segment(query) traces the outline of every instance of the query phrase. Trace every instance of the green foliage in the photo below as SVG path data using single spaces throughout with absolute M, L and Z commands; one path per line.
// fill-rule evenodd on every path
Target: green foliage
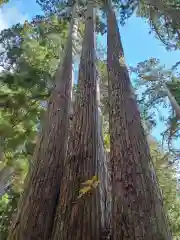
M 0 199 L 0 239 L 2 240 L 6 240 L 8 235 L 8 228 L 11 224 L 11 220 L 17 208 L 17 204 L 20 196 L 20 194 L 15 192 L 16 191 L 10 190 Z
M 57 19 L 55 15 L 47 19 L 45 17 L 37 16 L 33 21 L 29 23 L 25 21 L 24 25 L 17 24 L 10 29 L 6 29 L 1 32 L 0 41 L 2 45 L 3 49 L 0 56 L 1 62 L 1 66 L 9 70 L 12 66 L 14 64 L 18 61 L 16 68 L 19 67 L 20 69 L 25 68 L 25 71 L 27 71 L 27 63 L 29 63 L 31 67 L 36 67 L 40 71 L 46 72 L 48 74 L 54 74 L 55 69 L 59 63 L 59 57 L 62 52 L 67 35 L 67 22 L 61 19 Z M 23 63 L 25 59 L 25 64 Z
M 54 73 L 60 63 L 60 55 L 62 55 L 65 41 L 67 36 L 67 23 L 56 19 L 56 17 L 47 18 L 38 16 L 30 23 L 26 22 L 22 25 L 18 24 L 9 29 L 3 30 L 0 37 L 0 42 L 3 48 L 0 56 L 1 60 L 1 66 L 4 67 L 4 71 L 0 73 L 0 127 L 1 147 L 4 153 L 3 166 L 10 166 L 13 170 L 13 180 L 8 191 L 0 200 L 0 213 L 1 217 L 0 224 L 0 239 L 7 239 L 7 233 L 10 223 L 12 215 L 16 208 L 18 199 L 22 191 L 25 177 L 32 164 L 32 157 L 35 145 L 38 135 L 40 123 L 45 110 L 46 104 L 52 88 L 54 80 Z
M 8 2 L 8 0 L 0 0 L 0 6 Z
M 159 147 L 158 147 L 157 143 L 150 145 L 151 154 L 154 164 L 159 183 L 162 190 L 165 209 L 168 215 L 168 216 L 173 234 L 174 238 L 176 235 L 176 237 L 180 236 L 180 199 L 177 192 L 177 180 L 176 171 L 173 167 L 173 166 L 169 164 L 168 155 L 161 152 Z
M 141 92 L 138 100 L 142 111 L 145 116 L 146 114 L 146 119 L 150 121 L 152 125 L 156 125 L 155 117 L 157 113 L 159 117 L 160 121 L 164 122 L 166 126 L 166 129 L 163 134 L 163 139 L 165 144 L 169 147 L 169 151 L 175 155 L 179 158 L 179 151 L 174 145 L 174 141 L 176 141 L 179 136 L 179 130 L 180 132 L 179 124 L 179 120 L 176 116 L 173 108 L 167 98 L 167 95 L 164 89 L 163 84 L 165 82 L 169 89 L 179 104 L 180 88 L 179 89 L 180 80 L 178 74 L 171 70 L 167 69 L 161 65 L 159 60 L 151 58 L 151 59 L 139 63 L 136 68 L 131 68 L 132 72 L 136 74 L 135 80 L 136 84 L 136 88 L 140 90 Z M 167 109 L 168 114 L 164 117 L 159 110 L 160 106 Z
M 122 1 L 121 10 L 120 9 L 121 23 L 124 24 L 126 20 L 126 19 L 130 17 L 135 12 L 137 16 L 142 18 L 149 22 L 149 25 L 151 29 L 150 33 L 153 32 L 158 39 L 165 45 L 168 50 L 171 49 L 179 49 L 180 45 L 179 30 L 180 20 L 180 8 L 179 1 L 177 0 L 163 0 L 165 1 L 158 0 L 154 1 L 150 0 L 125 0 L 127 1 Z
M 110 149 L 110 138 L 109 134 L 104 134 L 104 146 L 107 151 L 111 150 Z

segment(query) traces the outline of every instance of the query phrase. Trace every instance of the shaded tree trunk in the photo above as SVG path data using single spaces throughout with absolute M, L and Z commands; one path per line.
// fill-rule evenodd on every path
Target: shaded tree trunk
M 110 124 L 110 146 L 112 170 L 112 215 L 113 222 L 112 226 L 113 240 L 124 240 L 128 239 L 149 240 L 155 239 L 162 240 L 172 239 L 166 218 L 164 214 L 162 199 L 158 184 L 153 172 L 152 163 L 146 138 L 141 124 L 140 115 L 132 89 L 127 69 L 124 63 L 124 57 L 122 45 L 119 34 L 119 31 L 115 15 L 110 4 L 107 9 L 108 25 L 107 41 L 108 47 L 107 51 L 108 57 L 109 98 L 110 108 L 109 112 Z
M 95 61 L 94 36 L 94 20 L 93 7 L 89 5 L 87 12 L 85 30 L 79 72 L 78 90 L 75 101 L 73 121 L 73 127 L 70 136 L 66 166 L 66 170 L 64 173 L 59 201 L 52 239 L 55 240 L 83 240 L 100 239 L 100 230 L 101 221 L 99 187 L 93 189 L 83 196 L 78 199 L 79 191 L 81 187 L 81 183 L 91 179 L 94 176 L 98 174 L 98 134 L 97 130 L 98 126 L 97 117 L 97 103 L 96 84 Z
M 99 88 L 100 83 L 100 79 L 98 77 L 97 86 L 97 90 L 98 110 L 98 157 L 99 167 L 98 167 L 100 183 L 100 193 L 101 213 L 101 223 L 103 234 L 104 239 L 111 234 L 111 202 L 110 177 L 109 173 L 108 164 L 109 159 L 106 154 L 104 146 L 103 137 L 103 133 L 102 114 L 100 106 L 100 86 Z
M 67 49 L 61 66 L 58 70 L 55 77 L 56 81 L 56 84 L 52 93 L 49 101 L 47 115 L 42 134 L 36 148 L 34 155 L 34 167 L 32 172 L 28 178 L 26 187 L 22 199 L 20 203 L 18 212 L 10 231 L 8 239 L 16 240 L 25 240 L 40 239 L 49 240 L 51 235 L 57 200 L 59 196 L 60 185 L 66 152 L 67 145 L 68 119 L 69 108 L 70 104 L 71 86 L 72 62 L 72 38 L 73 18 L 70 26 L 69 35 L 67 42 Z M 76 5 L 74 8 L 74 14 L 76 9 Z

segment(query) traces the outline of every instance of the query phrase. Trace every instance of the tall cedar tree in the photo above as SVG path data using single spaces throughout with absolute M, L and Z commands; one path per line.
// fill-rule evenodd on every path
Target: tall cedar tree
M 124 240 L 128 239 L 149 240 L 155 239 L 162 240 L 172 239 L 164 212 L 163 207 L 162 199 L 157 181 L 154 175 L 151 159 L 147 142 L 141 123 L 140 115 L 130 81 L 127 68 L 124 63 L 124 56 L 122 44 L 120 38 L 119 31 L 115 14 L 109 2 L 107 9 L 108 26 L 107 37 L 107 43 L 108 47 L 107 51 L 108 59 L 109 96 L 110 111 L 109 112 L 110 136 L 110 146 L 112 170 L 112 226 L 113 240 L 119 239 Z
M 42 134 L 36 146 L 36 149 L 34 155 L 34 168 L 27 184 L 25 191 L 20 203 L 18 212 L 9 234 L 9 239 L 15 240 L 50 239 L 57 202 L 59 195 L 60 185 L 66 152 L 67 144 L 68 118 L 71 96 L 70 98 L 72 85 L 71 81 L 72 77 L 72 39 L 73 17 L 70 25 L 69 36 L 67 42 L 67 49 L 61 66 L 58 70 L 55 77 L 56 82 L 49 101 L 47 114 L 43 128 Z
M 95 68 L 95 57 L 94 34 L 94 18 L 93 7 L 89 4 L 87 12 L 81 59 L 80 61 L 78 89 L 75 101 L 73 120 L 73 127 L 70 136 L 66 166 L 66 171 L 63 178 L 62 183 L 59 202 L 53 235 L 53 240 L 69 240 L 100 239 L 101 224 L 100 199 L 99 186 L 78 199 L 79 191 L 81 188 L 81 183 L 91 179 L 98 174 L 98 130 L 97 132 L 98 125 L 97 116 L 98 118 L 97 97 L 97 93 L 96 88 L 97 80 Z

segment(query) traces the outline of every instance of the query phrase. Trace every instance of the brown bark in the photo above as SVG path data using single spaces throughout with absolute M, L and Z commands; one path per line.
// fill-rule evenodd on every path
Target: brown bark
M 101 221 L 100 206 L 99 187 L 92 189 L 89 193 L 78 199 L 79 191 L 81 187 L 80 183 L 87 181 L 97 174 L 98 143 L 97 128 L 97 104 L 95 64 L 94 35 L 94 24 L 93 7 L 88 6 L 83 44 L 79 72 L 78 92 L 75 101 L 73 121 L 73 127 L 70 136 L 66 166 L 62 183 L 62 190 L 60 194 L 59 202 L 52 239 L 55 240 L 100 240 L 100 225 Z
M 34 155 L 34 167 L 32 172 L 27 179 L 27 184 L 22 198 L 16 218 L 10 231 L 8 239 L 17 240 L 39 240 L 37 239 L 49 240 L 51 235 L 57 200 L 59 196 L 60 182 L 62 177 L 62 173 L 67 145 L 68 120 L 68 116 L 70 101 L 72 65 L 72 39 L 71 35 L 72 31 L 72 26 L 70 26 L 70 32 L 67 44 L 67 50 L 61 67 L 57 72 L 55 77 L 56 79 L 56 86 L 55 86 L 49 101 L 48 109 L 45 123 L 43 127 L 43 132 L 37 145 Z
M 131 240 L 166 240 L 172 239 L 164 212 L 161 194 L 155 177 L 153 171 L 152 163 L 147 142 L 141 123 L 139 110 L 133 93 L 127 69 L 123 61 L 123 50 L 115 15 L 110 5 L 107 10 L 108 20 L 108 36 L 107 41 L 108 47 L 107 51 L 108 57 L 109 98 L 110 108 L 109 114 L 110 122 L 111 155 L 112 173 L 112 211 L 113 227 L 112 225 L 113 240 Z

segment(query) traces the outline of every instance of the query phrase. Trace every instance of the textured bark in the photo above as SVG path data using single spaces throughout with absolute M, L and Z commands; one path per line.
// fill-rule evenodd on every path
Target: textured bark
M 70 29 L 67 44 L 67 50 L 61 67 L 56 74 L 56 85 L 53 90 L 49 102 L 47 114 L 42 134 L 36 148 L 34 156 L 34 168 L 29 177 L 25 191 L 19 206 L 19 210 L 9 235 L 9 239 L 16 240 L 29 240 L 36 239 L 50 240 L 57 201 L 59 194 L 60 184 L 66 151 L 67 145 L 68 119 L 68 115 L 70 102 L 71 84 L 72 62 L 72 32 L 73 20 L 70 27 Z
M 123 61 L 123 50 L 115 15 L 110 5 L 107 10 L 108 20 L 108 37 L 107 41 L 108 47 L 107 51 L 108 57 L 109 98 L 110 108 L 109 114 L 110 122 L 111 153 L 112 175 L 112 214 L 113 224 L 112 226 L 113 240 L 138 240 L 166 240 L 172 239 L 166 218 L 164 214 L 162 198 L 153 169 L 152 163 L 146 138 L 141 124 L 140 115 L 132 89 L 127 69 Z
M 70 136 L 66 166 L 66 170 L 63 177 L 61 193 L 55 221 L 52 239 L 55 240 L 83 240 L 100 239 L 100 227 L 101 221 L 100 206 L 99 187 L 94 189 L 82 198 L 77 199 L 81 187 L 79 183 L 92 179 L 92 177 L 98 174 L 97 170 L 98 168 L 97 162 L 98 156 L 98 142 L 97 129 L 98 125 L 97 120 L 97 105 L 95 64 L 94 35 L 94 23 L 93 8 L 88 5 L 84 38 L 83 42 L 79 73 L 78 92 L 76 96 L 75 103 L 73 121 L 73 128 Z

